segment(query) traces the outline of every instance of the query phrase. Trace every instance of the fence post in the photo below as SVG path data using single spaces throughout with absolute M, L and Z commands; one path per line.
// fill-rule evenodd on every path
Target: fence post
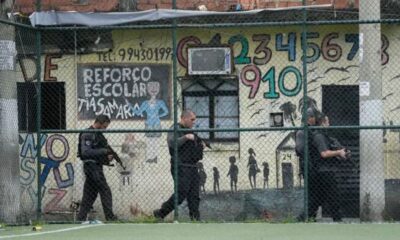
M 41 81 L 41 30 L 36 30 L 35 34 L 36 50 L 36 54 L 37 60 L 36 58 L 37 86 L 37 90 L 36 88 L 37 94 L 36 96 L 37 100 L 37 116 L 36 120 L 37 132 L 37 198 L 37 220 L 41 220 L 42 205 L 41 203 L 42 199 L 42 187 L 40 179 L 41 169 L 41 162 L 40 164 L 42 146 L 41 141 L 41 126 L 42 128 L 41 119 Z
M 178 113 L 177 111 L 179 107 L 178 105 L 177 96 L 178 91 L 177 80 L 177 32 L 176 19 L 173 19 L 172 28 L 172 45 L 173 53 L 172 57 L 173 65 L 173 101 L 174 111 L 173 109 L 174 114 L 173 118 L 174 132 L 173 131 L 174 137 L 174 163 L 174 167 L 173 171 L 175 176 L 174 187 L 174 197 L 175 195 L 174 203 L 175 207 L 174 208 L 174 220 L 178 220 L 179 215 L 178 208 L 179 203 L 178 202 L 178 187 L 179 189 L 178 182 L 178 161 L 179 163 L 178 154 L 178 145 L 177 140 L 178 134 L 177 130 L 178 126 Z M 176 10 L 176 0 L 172 0 L 172 8 Z
M 302 124 L 304 128 L 304 154 L 305 158 L 304 165 L 305 163 L 304 170 L 304 214 L 305 220 L 308 220 L 309 212 L 308 206 L 309 198 L 309 188 L 308 167 L 309 163 L 308 144 L 308 140 L 309 130 L 307 122 L 306 114 L 308 106 L 307 105 L 307 59 L 308 58 L 304 57 L 302 62 L 303 66 L 303 99 L 302 120 Z M 302 37 L 302 42 L 301 44 L 303 56 L 307 56 L 307 44 L 306 40 L 307 34 L 307 9 L 305 8 L 306 4 L 306 0 L 302 0 L 303 10 L 303 14 Z
M 1 164 L 0 171 L 0 221 L 8 223 L 16 223 L 20 214 L 20 183 L 19 178 L 20 174 L 18 148 L 18 121 L 16 75 L 16 55 L 15 28 L 13 25 L 9 25 L 2 23 L 0 26 L 0 127 L 0 160 Z M 7 11 L 11 11 L 13 0 L 7 0 L 1 3 L 0 14 L 0 19 L 8 19 Z
M 360 70 L 359 74 L 360 100 L 360 126 L 378 126 L 382 125 L 383 117 L 382 90 L 381 51 L 381 27 L 380 23 L 366 24 L 361 23 L 359 26 L 360 35 Z M 360 130 L 360 216 L 362 220 L 366 220 L 381 221 L 385 203 L 384 176 L 383 133 L 381 129 L 371 130 Z M 360 2 L 359 11 L 359 19 L 362 21 L 380 20 L 380 1 L 372 0 L 364 0 Z

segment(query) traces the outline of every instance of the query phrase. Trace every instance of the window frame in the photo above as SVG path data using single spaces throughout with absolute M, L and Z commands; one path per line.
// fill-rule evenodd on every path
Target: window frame
M 182 89 L 182 96 L 183 100 L 182 104 L 184 109 L 186 107 L 185 100 L 186 97 L 209 97 L 209 116 L 207 116 L 209 119 L 209 129 L 216 129 L 216 118 L 217 120 L 216 114 L 215 101 L 216 97 L 230 96 L 237 97 L 238 102 L 237 107 L 238 116 L 231 116 L 238 120 L 238 127 L 240 126 L 239 99 L 239 89 L 235 90 L 219 90 L 217 89 L 227 82 L 224 80 L 219 80 L 222 82 L 218 84 L 213 88 L 210 88 L 200 80 L 195 80 L 190 86 L 197 84 L 204 88 L 204 91 L 199 90 L 193 91 Z M 239 133 L 237 137 L 225 138 L 216 138 L 216 132 L 210 130 L 208 141 L 215 142 L 239 142 Z M 202 116 L 198 114 L 197 118 L 201 118 Z M 186 89 L 191 88 L 187 87 Z

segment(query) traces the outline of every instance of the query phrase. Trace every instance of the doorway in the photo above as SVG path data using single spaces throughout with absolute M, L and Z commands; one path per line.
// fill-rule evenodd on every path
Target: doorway
M 342 216 L 345 217 L 358 218 L 360 210 L 359 203 L 359 196 L 360 192 L 359 187 L 360 178 L 359 171 L 359 145 L 360 147 L 359 133 L 359 129 L 332 129 L 327 133 L 330 136 L 338 139 L 342 145 L 351 150 L 351 161 L 339 161 L 335 167 L 337 179 L 342 200 L 341 202 Z M 322 110 L 329 118 L 331 126 L 359 126 L 359 85 L 327 85 L 322 87 Z
M 293 168 L 292 163 L 282 163 L 282 177 L 283 189 L 289 189 L 293 188 L 294 183 L 293 174 Z

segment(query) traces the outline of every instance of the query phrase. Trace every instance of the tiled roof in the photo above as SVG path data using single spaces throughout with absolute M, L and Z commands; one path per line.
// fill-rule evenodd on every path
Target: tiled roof
M 242 10 L 248 10 L 260 8 L 280 8 L 298 6 L 302 6 L 302 0 L 217 0 L 177 0 L 177 9 L 196 9 L 198 6 L 203 5 L 210 11 L 228 11 L 234 6 L 240 3 Z M 63 11 L 94 12 L 92 11 L 105 12 L 118 11 L 119 2 L 120 0 L 41 0 L 41 10 L 46 11 L 50 10 Z M 359 8 L 359 0 L 306 0 L 307 5 L 333 4 L 335 9 Z M 157 8 L 172 8 L 172 0 L 135 0 L 136 4 L 137 10 L 145 10 Z M 26 13 L 31 13 L 35 11 L 36 0 L 15 0 L 15 11 Z
M 58 0 L 41 0 L 41 11 L 47 11 L 51 10 L 60 11 L 67 11 L 90 12 L 97 11 L 100 12 L 109 12 L 118 10 L 118 6 L 119 0 Z M 25 13 L 31 13 L 36 11 L 36 0 L 15 0 L 14 11 L 17 11 Z
M 220 1 L 212 0 L 177 0 L 177 9 L 196 9 L 198 6 L 203 5 L 209 10 L 218 11 L 226 11 L 230 9 L 239 2 L 243 10 L 250 10 L 260 8 L 282 8 L 287 7 L 302 6 L 302 0 L 218 0 Z M 359 4 L 359 0 L 306 0 L 306 5 L 319 5 L 330 4 L 334 5 L 336 9 L 358 8 Z M 138 0 L 138 9 L 143 10 L 152 9 L 156 4 L 161 8 L 170 8 L 171 5 L 168 0 Z

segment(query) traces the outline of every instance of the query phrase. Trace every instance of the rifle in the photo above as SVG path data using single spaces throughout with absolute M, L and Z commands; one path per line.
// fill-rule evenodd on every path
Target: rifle
M 346 158 L 344 158 L 350 160 L 351 158 L 351 151 L 342 145 L 337 139 L 332 137 L 328 137 L 329 141 L 330 148 L 333 150 L 337 150 L 344 149 L 346 154 Z
M 108 152 L 113 155 L 113 157 L 120 166 L 125 170 L 126 170 L 126 168 L 123 163 L 119 156 L 118 155 L 113 149 L 110 145 L 107 145 Z
M 346 152 L 345 158 L 353 167 L 353 172 L 355 173 L 359 172 L 359 164 L 356 159 L 352 158 L 351 155 L 351 151 L 347 148 L 342 145 L 337 139 L 332 137 L 328 137 L 331 150 L 334 150 L 345 149 L 345 154 Z M 344 160 L 344 159 L 340 157 L 335 157 L 339 160 Z
M 199 136 L 195 133 L 192 134 L 195 136 L 195 140 L 199 143 L 204 142 L 205 146 L 209 148 L 209 149 L 213 149 L 212 148 L 209 142 L 206 141 Z

